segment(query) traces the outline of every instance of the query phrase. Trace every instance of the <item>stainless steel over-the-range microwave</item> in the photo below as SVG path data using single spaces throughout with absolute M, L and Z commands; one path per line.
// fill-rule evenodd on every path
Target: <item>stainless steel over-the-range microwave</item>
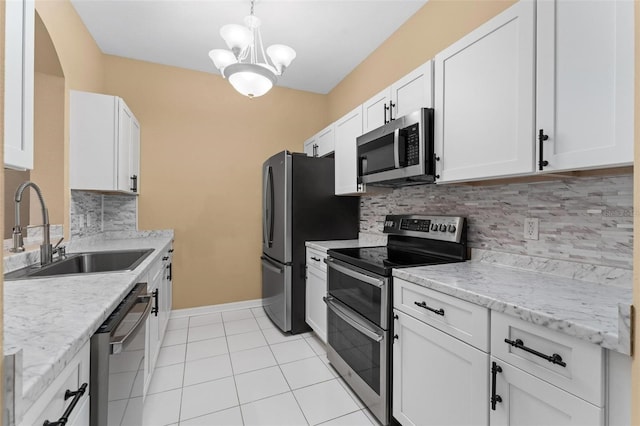
M 392 121 L 357 138 L 358 183 L 395 187 L 428 183 L 433 183 L 435 174 L 435 162 L 433 134 L 433 108 L 423 108 Z

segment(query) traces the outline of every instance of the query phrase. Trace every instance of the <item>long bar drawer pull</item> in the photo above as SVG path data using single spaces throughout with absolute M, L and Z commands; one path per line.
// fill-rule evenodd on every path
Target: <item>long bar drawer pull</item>
M 515 341 L 504 338 L 504 342 L 512 346 L 525 351 L 542 358 L 550 362 L 561 366 L 566 368 L 566 363 L 562 359 L 562 358 L 559 354 L 555 353 L 551 355 L 547 355 L 530 348 L 526 347 L 521 339 L 516 339 Z
M 491 410 L 495 411 L 497 403 L 503 402 L 501 396 L 496 394 L 496 386 L 497 374 L 502 372 L 502 368 L 495 362 L 492 362 L 492 366 L 491 371 L 492 375 L 491 394 L 490 403 L 491 401 Z
M 74 398 L 63 414 L 58 421 L 50 422 L 47 420 L 44 421 L 43 426 L 62 426 L 66 425 L 72 412 L 80 399 L 86 391 L 88 384 L 84 382 L 77 391 L 66 390 L 64 399 L 65 401 L 70 398 Z
M 443 316 L 445 315 L 445 312 L 443 308 L 437 309 L 437 310 L 426 305 L 426 302 L 422 301 L 423 302 L 419 302 L 415 301 L 414 304 L 420 307 L 430 311 L 438 315 Z
M 312 256 L 311 259 L 317 262 L 319 262 L 321 259 L 314 256 Z

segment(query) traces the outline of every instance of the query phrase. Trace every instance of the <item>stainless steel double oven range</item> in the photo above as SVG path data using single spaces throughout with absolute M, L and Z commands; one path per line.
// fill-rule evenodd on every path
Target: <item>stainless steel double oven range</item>
M 325 299 L 328 309 L 328 340 L 327 355 L 332 365 L 382 424 L 389 424 L 391 420 L 391 359 L 393 339 L 392 268 L 398 268 L 458 262 L 467 260 L 466 221 L 464 217 L 415 215 L 387 215 L 384 224 L 384 231 L 388 236 L 387 246 L 357 248 L 329 249 L 327 259 L 328 293 Z

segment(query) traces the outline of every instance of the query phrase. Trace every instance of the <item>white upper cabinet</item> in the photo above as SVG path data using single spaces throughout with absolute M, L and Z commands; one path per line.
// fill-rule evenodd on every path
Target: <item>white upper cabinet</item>
M 314 157 L 316 156 L 317 146 L 316 142 L 317 140 L 316 135 L 315 135 L 305 141 L 304 144 L 304 151 L 307 155 L 308 156 Z
M 363 134 L 375 129 L 397 118 L 423 107 L 433 107 L 433 61 L 428 61 L 368 100 L 363 105 Z
M 331 124 L 319 132 L 316 136 L 317 143 L 316 156 L 320 157 L 324 157 L 334 152 L 335 146 L 335 133 L 334 124 Z
M 363 134 L 375 129 L 389 122 L 389 118 L 390 88 L 386 88 L 378 93 L 362 104 L 363 112 Z
M 430 60 L 405 76 L 391 86 L 391 119 L 395 119 L 403 116 L 423 107 L 429 108 L 433 107 L 433 61 Z
M 323 157 L 329 155 L 334 152 L 335 143 L 334 124 L 331 124 L 304 142 L 304 151 L 308 156 L 317 157 Z
M 129 193 L 139 193 L 140 129 L 139 123 L 124 101 L 119 97 L 71 90 L 70 111 L 70 189 L 114 191 Z
M 435 151 L 440 160 L 436 163 L 438 182 L 457 181 L 533 173 L 535 82 L 535 2 L 522 0 L 444 50 L 435 57 Z
M 356 138 L 362 135 L 363 123 L 363 106 L 362 104 L 335 122 L 335 195 L 341 195 L 356 194 L 360 192 L 357 180 L 357 151 Z
M 537 1 L 537 133 L 541 130 L 548 139 L 537 143 L 538 155 L 535 162 L 546 161 L 541 170 L 553 171 L 633 164 L 634 100 L 634 1 L 594 1 L 580 2 L 564 0 Z
M 5 2 L 5 66 L 4 108 L 4 163 L 5 167 L 22 170 L 33 169 L 34 155 L 34 34 L 35 11 L 33 0 L 13 0 Z

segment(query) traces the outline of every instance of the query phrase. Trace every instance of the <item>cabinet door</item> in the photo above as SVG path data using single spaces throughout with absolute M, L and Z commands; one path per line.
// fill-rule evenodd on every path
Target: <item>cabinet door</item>
M 306 156 L 314 157 L 318 155 L 316 153 L 317 151 L 316 137 L 314 134 L 314 136 L 310 138 L 304 142 L 304 152 L 308 155 Z
M 363 121 L 362 125 L 363 127 L 362 132 L 363 134 L 375 129 L 389 122 L 390 110 L 389 112 L 390 90 L 388 87 L 368 100 L 362 105 L 363 111 Z
M 496 404 L 495 410 L 490 410 L 490 424 L 495 425 L 509 425 L 513 426 L 530 425 L 584 426 L 604 424 L 604 410 L 517 368 L 491 357 L 491 361 L 495 363 L 502 370 L 496 374 L 495 384 L 496 388 L 496 393 L 502 400 Z
M 33 0 L 14 0 L 5 2 L 5 59 L 4 68 L 5 76 L 4 99 L 4 161 L 5 167 L 16 169 L 33 169 L 34 95 L 34 26 L 35 12 Z
M 140 193 L 140 126 L 134 115 L 131 124 L 130 153 L 129 163 L 130 183 L 130 190 L 133 192 Z
M 159 331 L 159 339 L 162 343 L 169 319 L 172 306 L 172 272 L 171 255 L 168 254 L 169 259 L 165 262 L 163 262 L 163 267 L 162 289 L 161 294 L 162 292 L 161 304 L 159 308 L 159 316 L 160 320 Z
M 537 130 L 542 129 L 549 139 L 542 142 L 544 149 L 542 159 L 549 162 L 542 170 L 550 171 L 633 164 L 634 101 L 634 1 L 598 1 L 580 2 L 564 0 L 549 0 L 537 2 Z
M 335 127 L 335 195 L 341 195 L 358 193 L 357 172 L 357 151 L 356 140 L 358 136 L 362 135 L 362 106 L 360 105 L 337 121 L 336 120 Z
M 69 148 L 70 152 L 69 180 L 71 189 L 90 190 L 103 190 L 112 191 L 118 188 L 118 159 L 117 144 L 119 129 L 117 117 L 118 105 L 118 99 L 113 96 L 77 91 L 70 91 L 70 118 L 69 122 L 70 134 Z
M 402 425 L 487 425 L 489 420 L 488 411 L 488 355 L 396 309 L 397 318 L 394 323 L 396 336 L 393 346 L 393 415 Z
M 334 152 L 335 146 L 335 136 L 334 125 L 332 124 L 318 133 L 316 141 L 317 146 L 316 151 L 316 156 L 323 157 L 330 154 Z
M 133 137 L 134 127 L 133 123 L 135 119 L 132 112 L 122 99 L 118 99 L 118 190 L 123 191 L 131 191 L 132 187 L 132 182 L 131 177 L 133 174 L 131 169 L 132 163 L 131 159 L 133 153 L 134 135 Z
M 327 294 L 326 272 L 314 267 L 307 267 L 306 282 L 306 292 L 305 305 L 306 315 L 305 319 L 307 323 L 324 343 L 327 343 L 327 310 L 323 298 Z
M 435 57 L 435 149 L 440 160 L 437 164 L 437 172 L 440 176 L 439 182 L 468 180 L 533 173 L 534 148 L 535 28 L 535 2 L 525 0 L 519 2 L 447 48 Z
M 433 61 L 428 61 L 399 80 L 391 86 L 391 103 L 392 119 L 396 119 L 423 107 L 433 107 Z
M 163 337 L 160 330 L 160 308 L 164 295 L 162 287 L 163 270 L 161 261 L 157 261 L 150 269 L 149 276 L 148 292 L 153 295 L 154 303 L 152 310 L 148 317 L 147 322 L 146 336 L 147 342 L 145 356 L 145 395 L 152 378 Z

